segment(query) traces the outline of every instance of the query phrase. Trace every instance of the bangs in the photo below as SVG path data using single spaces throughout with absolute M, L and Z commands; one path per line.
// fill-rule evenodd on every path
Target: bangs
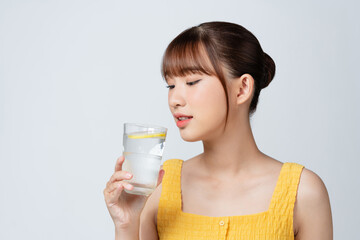
M 166 82 L 168 78 L 179 76 L 185 76 L 189 74 L 193 74 L 200 73 L 208 75 L 216 75 L 214 68 L 212 65 L 206 50 L 200 40 L 198 39 L 192 41 L 187 38 L 183 39 L 179 38 L 181 39 L 177 39 L 169 45 L 164 55 L 162 64 L 162 68 L 161 73 Z

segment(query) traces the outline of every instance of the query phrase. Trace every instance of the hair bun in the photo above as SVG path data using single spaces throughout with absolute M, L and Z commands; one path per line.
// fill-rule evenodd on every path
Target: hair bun
M 270 83 L 274 77 L 275 73 L 275 63 L 271 57 L 266 53 L 264 51 L 264 71 L 263 78 L 261 82 L 261 89 L 266 88 Z

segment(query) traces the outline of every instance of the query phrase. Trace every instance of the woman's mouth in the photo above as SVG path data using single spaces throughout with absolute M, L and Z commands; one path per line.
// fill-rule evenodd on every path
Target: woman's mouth
M 188 123 L 189 125 L 189 123 L 193 117 L 191 116 L 189 116 L 181 114 L 174 114 L 174 116 L 177 120 L 176 122 L 176 126 L 180 127 L 178 128 L 182 128 L 185 127 Z
M 176 123 L 179 128 L 185 127 L 191 120 L 193 117 L 181 117 L 177 118 L 178 120 Z

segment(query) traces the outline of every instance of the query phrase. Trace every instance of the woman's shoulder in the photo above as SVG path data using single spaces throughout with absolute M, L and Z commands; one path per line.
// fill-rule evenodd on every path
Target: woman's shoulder
M 294 223 L 297 234 L 301 235 L 301 239 L 305 239 L 308 237 L 316 235 L 323 231 L 326 234 L 332 234 L 332 220 L 330 202 L 328 192 L 326 187 L 322 179 L 316 173 L 311 170 L 304 167 L 301 174 L 299 182 L 297 195 L 296 202 L 294 208 Z M 324 236 L 319 236 L 319 239 L 324 239 Z
M 311 207 L 311 205 L 322 203 L 326 200 L 328 199 L 328 193 L 325 184 L 321 178 L 321 177 L 311 170 L 304 167 L 301 174 L 299 182 L 297 198 L 299 205 L 299 207 Z

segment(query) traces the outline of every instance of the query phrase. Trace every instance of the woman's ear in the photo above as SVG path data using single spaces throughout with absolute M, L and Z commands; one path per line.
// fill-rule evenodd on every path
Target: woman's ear
M 247 101 L 251 101 L 253 93 L 254 84 L 254 80 L 252 76 L 249 74 L 243 74 L 242 76 L 238 78 L 233 80 L 234 85 L 232 86 L 235 91 L 236 95 L 236 103 L 238 104 L 242 104 Z

